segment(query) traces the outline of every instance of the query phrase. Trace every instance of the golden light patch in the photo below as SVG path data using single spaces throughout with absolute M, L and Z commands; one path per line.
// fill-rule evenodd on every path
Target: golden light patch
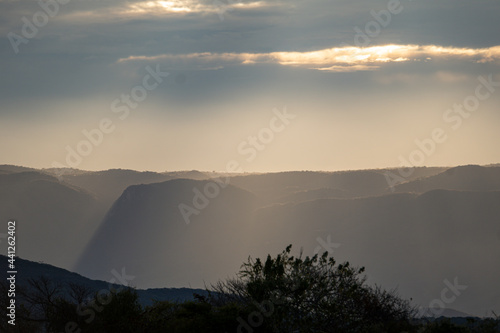
M 261 1 L 256 1 L 258 2 L 242 3 L 237 3 L 231 6 L 235 8 L 250 9 L 264 7 L 270 5 L 265 2 Z
M 288 66 L 301 67 L 324 71 L 338 71 L 342 72 L 351 71 L 374 70 L 380 68 L 381 64 L 395 62 L 428 61 L 448 60 L 452 59 L 473 62 L 491 62 L 500 60 L 500 46 L 482 49 L 453 48 L 433 45 L 420 46 L 416 45 L 392 45 L 375 46 L 362 48 L 350 46 L 325 49 L 316 51 L 300 52 L 243 53 L 196 53 L 180 55 L 161 55 L 152 57 L 136 56 L 119 59 L 118 62 L 149 60 L 163 60 L 175 63 L 182 60 L 192 62 L 197 67 L 205 65 L 211 67 L 215 64 L 219 67 L 225 65 L 246 65 L 272 63 Z M 448 77 L 441 76 L 445 80 L 452 80 Z
M 189 1 L 183 1 L 175 0 L 173 1 L 148 1 L 135 3 L 130 5 L 122 11 L 123 13 L 130 14 L 150 14 L 167 13 L 186 12 L 190 12 L 193 10 L 188 2 Z
M 158 4 L 166 10 L 168 11 L 179 12 L 183 12 L 181 11 L 188 12 L 192 10 L 181 3 L 178 1 L 158 1 Z

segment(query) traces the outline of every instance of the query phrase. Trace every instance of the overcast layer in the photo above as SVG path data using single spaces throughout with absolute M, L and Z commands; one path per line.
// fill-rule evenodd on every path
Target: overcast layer
M 500 1 L 466 0 L 338 1 L 334 0 L 244 1 L 223 0 L 191 1 L 109 1 L 69 0 L 51 1 L 0 0 L 0 116 L 0 162 L 37 167 L 68 166 L 92 170 L 120 167 L 143 170 L 176 170 L 180 169 L 225 170 L 228 161 L 236 160 L 243 171 L 314 170 L 335 170 L 397 166 L 401 164 L 445 165 L 498 163 L 500 159 L 498 122 L 500 99 Z

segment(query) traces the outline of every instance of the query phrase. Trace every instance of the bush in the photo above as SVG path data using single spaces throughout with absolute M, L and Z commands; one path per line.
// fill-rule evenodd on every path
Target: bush
M 322 256 L 304 257 L 306 258 L 290 256 L 291 245 L 274 259 L 269 255 L 265 261 L 249 259 L 242 267 L 237 279 L 220 282 L 214 286 L 210 299 L 213 304 L 235 303 L 252 309 L 258 319 L 247 323 L 256 332 L 291 332 L 295 331 L 306 332 L 372 332 L 376 330 L 387 332 L 400 332 L 404 329 L 409 329 L 413 310 L 407 301 L 401 299 L 393 292 L 387 292 L 378 287 L 370 287 L 365 284 L 364 268 L 352 268 L 348 262 L 339 264 L 325 252 Z

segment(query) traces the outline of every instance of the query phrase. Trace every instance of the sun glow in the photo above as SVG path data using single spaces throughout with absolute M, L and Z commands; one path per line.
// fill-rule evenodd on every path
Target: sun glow
M 139 2 L 128 6 L 124 13 L 131 14 L 146 14 L 165 13 L 187 12 L 191 12 L 192 10 L 186 1 L 173 0 L 175 1 L 151 1 Z
M 191 11 L 191 9 L 185 6 L 179 1 L 158 1 L 157 3 L 162 7 L 169 11 L 178 12 L 187 12 Z

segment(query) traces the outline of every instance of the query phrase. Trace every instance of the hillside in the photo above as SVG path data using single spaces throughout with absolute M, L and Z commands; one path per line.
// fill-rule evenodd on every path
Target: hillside
M 471 191 L 491 191 L 500 189 L 500 167 L 496 166 L 485 167 L 476 165 L 469 165 L 451 168 L 436 175 L 425 177 L 395 186 L 397 192 L 406 192 L 423 193 L 431 190 L 440 189 Z
M 500 270 L 500 228 L 498 224 L 500 213 L 500 192 L 466 192 L 437 190 L 418 195 L 404 193 L 375 197 L 355 199 L 323 199 L 294 204 L 275 205 L 258 210 L 254 216 L 254 229 L 250 236 L 258 242 L 252 255 L 264 255 L 266 251 L 275 251 L 288 243 L 301 244 L 305 254 L 328 250 L 339 260 L 348 260 L 356 265 L 365 266 L 370 273 L 370 280 L 388 287 L 397 287 L 405 297 L 412 298 L 422 305 L 426 305 L 440 294 L 445 278 L 451 281 L 456 277 L 470 287 L 453 303 L 453 307 L 473 314 L 482 315 L 500 307 L 500 295 L 496 286 Z
M 87 192 L 66 183 L 59 182 L 56 178 L 40 172 L 29 171 L 16 173 L 0 174 L 0 216 L 5 219 L 13 219 L 17 221 L 17 230 L 19 237 L 17 250 L 19 255 L 34 260 L 48 260 L 52 263 L 59 266 L 69 268 L 73 266 L 76 258 L 83 249 L 97 228 L 102 211 L 102 207 L 96 199 Z M 5 254 L 6 247 L 2 246 L 0 253 Z
M 112 265 L 125 266 L 137 275 L 138 286 L 182 286 L 191 285 L 202 288 L 204 281 L 211 282 L 220 277 L 237 271 L 241 260 L 247 256 L 245 229 L 249 227 L 248 221 L 255 206 L 256 199 L 254 195 L 246 191 L 230 185 L 220 191 L 220 195 L 208 201 L 207 207 L 189 216 L 189 225 L 179 211 L 179 204 L 185 204 L 195 209 L 193 202 L 195 196 L 194 189 L 204 190 L 205 186 L 214 182 L 183 179 L 178 179 L 161 183 L 131 186 L 119 198 L 108 213 L 79 262 L 76 270 L 96 278 L 102 278 Z
M 27 280 L 32 279 L 37 280 L 43 277 L 48 278 L 50 282 L 53 286 L 60 285 L 60 296 L 67 297 L 70 292 L 70 285 L 73 284 L 81 286 L 87 289 L 92 293 L 101 291 L 114 289 L 118 290 L 126 286 L 135 287 L 134 281 L 135 277 L 131 276 L 127 270 L 118 269 L 110 271 L 107 280 L 92 280 L 81 275 L 46 263 L 30 261 L 17 257 L 15 262 L 18 273 L 16 276 L 16 287 L 28 292 L 32 288 Z M 175 288 L 158 288 L 154 289 L 136 289 L 141 305 L 151 305 L 153 300 L 179 302 L 193 299 L 193 292 L 202 295 L 206 294 L 205 289 Z M 7 257 L 0 254 L 0 261 L 3 263 L 7 262 Z M 6 280 L 5 271 L 1 271 L 2 281 Z
M 291 201 L 296 201 L 334 197 L 341 197 L 352 198 L 386 194 L 391 193 L 385 174 L 387 171 L 398 172 L 394 170 L 388 169 L 378 169 L 376 170 L 362 170 L 331 172 L 314 172 L 310 171 L 273 173 L 242 175 L 231 177 L 230 180 L 231 184 L 253 192 L 257 195 L 263 204 Z M 413 173 L 408 179 L 409 181 L 423 177 L 431 176 L 443 172 L 447 168 L 425 168 L 415 168 Z

